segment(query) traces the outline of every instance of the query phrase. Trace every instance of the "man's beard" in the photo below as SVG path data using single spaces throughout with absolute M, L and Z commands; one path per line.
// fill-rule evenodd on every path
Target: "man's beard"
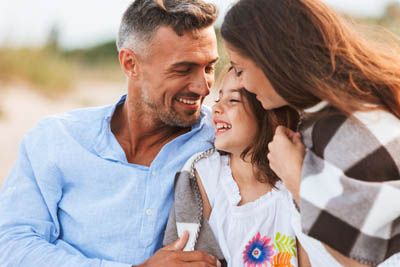
M 198 110 L 192 111 L 184 111 L 185 115 L 181 114 L 178 114 L 171 106 L 171 109 L 164 112 L 163 113 L 161 109 L 156 109 L 157 114 L 160 120 L 166 124 L 170 126 L 185 127 L 189 127 L 196 123 L 199 119 L 200 113 Z
M 165 109 L 160 108 L 161 106 L 152 101 L 147 94 L 142 92 L 142 96 L 141 98 L 142 102 L 145 106 L 145 108 L 151 110 L 151 112 L 155 114 L 155 117 L 165 124 L 170 126 L 177 127 L 189 127 L 193 125 L 197 122 L 200 117 L 200 110 L 189 110 L 179 113 L 175 110 L 172 105 L 169 109 Z

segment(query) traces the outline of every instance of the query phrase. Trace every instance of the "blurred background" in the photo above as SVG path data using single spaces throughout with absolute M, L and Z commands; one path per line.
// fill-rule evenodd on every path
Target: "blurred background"
M 59 113 L 75 108 L 108 104 L 113 103 L 125 92 L 125 80 L 119 68 L 115 40 L 121 16 L 131 1 L 127 0 L 100 1 L 92 0 L 39 0 L 35 1 L 23 0 L 0 0 L 0 168 L 0 184 L 7 175 L 16 159 L 21 138 L 41 118 L 49 114 Z M 400 35 L 400 0 L 323 0 L 339 12 L 361 24 L 360 31 L 371 33 L 378 29 L 384 28 L 388 32 Z M 234 1 L 228 0 L 208 0 L 217 4 L 220 9 L 220 16 L 217 26 L 217 30 L 226 11 Z M 223 57 L 216 74 L 227 59 Z M 223 56 L 223 48 L 220 44 L 220 51 Z

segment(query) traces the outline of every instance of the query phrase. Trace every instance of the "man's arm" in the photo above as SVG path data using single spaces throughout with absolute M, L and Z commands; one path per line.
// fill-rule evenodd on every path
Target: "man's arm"
M 72 254 L 60 248 L 53 244 L 58 238 L 60 231 L 57 218 L 57 204 L 61 197 L 61 188 L 55 188 L 49 186 L 41 190 L 38 185 L 28 154 L 25 140 L 21 146 L 19 158 L 12 172 L 0 193 L 0 266 L 51 266 L 114 267 L 128 267 L 131 265 L 98 259 L 91 259 L 79 254 Z

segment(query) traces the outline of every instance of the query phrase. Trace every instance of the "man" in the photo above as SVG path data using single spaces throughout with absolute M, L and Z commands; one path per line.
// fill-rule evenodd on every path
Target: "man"
M 216 38 L 212 25 L 216 18 L 216 7 L 199 0 L 136 0 L 125 12 L 121 24 L 117 43 L 121 67 L 127 78 L 128 92 L 117 104 L 105 107 L 78 110 L 44 119 L 24 138 L 18 159 L 0 194 L 0 266 L 81 266 L 126 267 L 141 264 L 145 266 L 217 266 L 217 259 L 202 252 L 180 252 L 187 240 L 187 235 L 176 243 L 156 252 L 161 247 L 164 230 L 173 197 L 174 175 L 192 154 L 210 148 L 214 134 L 209 121 L 209 112 L 200 106 L 214 81 L 214 66 L 218 58 Z

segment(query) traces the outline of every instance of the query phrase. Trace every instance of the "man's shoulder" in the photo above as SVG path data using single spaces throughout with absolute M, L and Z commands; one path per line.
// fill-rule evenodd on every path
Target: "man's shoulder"
M 55 141 L 58 139 L 62 140 L 65 136 L 77 138 L 82 138 L 86 136 L 86 138 L 93 138 L 93 135 L 98 134 L 102 125 L 108 114 L 111 112 L 112 106 L 108 104 L 108 106 L 81 108 L 58 114 L 48 116 L 40 120 L 32 130 L 27 134 L 26 138 L 35 138 L 46 139 L 51 138 Z
M 200 122 L 203 126 L 204 124 L 207 129 L 213 128 L 212 121 L 212 115 L 211 108 L 207 106 L 203 105 L 201 111 L 201 120 Z
M 212 121 L 211 112 L 209 107 L 203 106 L 201 110 L 201 115 L 199 120 L 196 124 L 192 126 L 191 137 L 191 141 L 198 142 L 204 141 L 207 142 L 213 142 L 215 137 L 214 134 L 214 129 L 212 125 Z

